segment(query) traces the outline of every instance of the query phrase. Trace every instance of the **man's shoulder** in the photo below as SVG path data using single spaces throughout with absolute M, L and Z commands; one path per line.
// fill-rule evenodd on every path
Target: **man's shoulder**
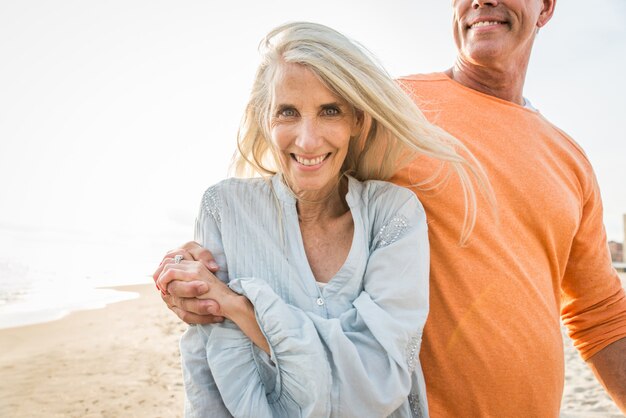
M 435 73 L 414 74 L 401 76 L 396 79 L 400 82 L 430 82 L 445 81 L 449 80 L 445 73 L 441 72 L 433 72 Z
M 443 95 L 445 96 L 451 93 L 452 86 L 450 78 L 444 73 L 440 72 L 434 73 L 416 74 L 398 77 L 396 81 L 401 88 L 420 106 L 426 106 L 430 101 Z
M 584 150 L 578 142 L 573 139 L 570 135 L 547 119 L 545 116 L 541 115 L 540 116 L 547 125 L 553 129 L 554 133 L 554 138 L 557 138 L 565 143 L 575 151 L 576 155 L 580 156 L 580 161 L 591 169 L 591 164 Z

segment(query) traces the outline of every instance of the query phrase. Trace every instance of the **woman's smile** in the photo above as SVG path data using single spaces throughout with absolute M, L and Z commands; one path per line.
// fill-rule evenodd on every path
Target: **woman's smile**
M 330 152 L 325 154 L 314 156 L 300 155 L 292 153 L 291 155 L 293 159 L 297 162 L 300 167 L 300 169 L 310 171 L 316 170 L 322 166 L 328 159 L 328 158 L 332 153 Z

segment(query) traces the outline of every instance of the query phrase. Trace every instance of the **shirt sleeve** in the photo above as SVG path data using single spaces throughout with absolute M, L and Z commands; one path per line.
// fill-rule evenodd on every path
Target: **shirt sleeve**
M 224 403 L 214 379 L 208 362 L 206 346 L 214 327 L 210 325 L 204 327 L 191 325 L 182 336 L 180 342 L 181 365 L 182 369 L 185 393 L 185 418 L 203 417 L 208 415 L 218 418 L 228 418 L 232 417 Z M 220 203 L 218 191 L 219 186 L 215 185 L 208 189 L 204 194 L 196 221 L 194 239 L 204 247 L 211 251 L 219 267 L 217 275 L 222 281 L 227 281 L 227 267 L 222 243 L 220 227 Z
M 587 174 L 588 183 L 584 189 L 584 197 L 579 228 L 573 241 L 565 273 L 561 283 L 562 297 L 561 313 L 564 324 L 568 327 L 570 336 L 582 357 L 586 360 L 608 345 L 626 336 L 626 297 L 619 277 L 612 265 L 603 222 L 603 211 L 599 188 L 591 167 Z
M 185 418 L 200 418 L 206 416 L 210 410 L 210 416 L 217 418 L 233 418 L 224 404 L 209 367 L 205 348 L 208 340 L 208 334 L 198 326 L 191 325 L 182 336 L 180 343 L 181 363 L 185 392 Z
M 413 374 L 416 369 L 421 373 L 418 359 L 423 328 L 428 312 L 429 253 L 426 222 L 423 210 L 414 195 L 409 198 L 384 225 L 374 240 L 363 280 L 363 289 L 351 307 L 338 318 L 327 319 L 292 306 L 282 300 L 262 278 L 250 277 L 234 279 L 230 284 L 232 289 L 246 296 L 254 304 L 257 320 L 271 347 L 271 359 L 278 372 L 272 402 L 279 405 L 278 414 L 296 405 L 300 409 L 293 416 L 327 416 L 332 405 L 333 415 L 348 417 L 377 416 L 388 416 L 406 403 L 413 384 Z M 213 349 L 217 357 L 223 352 L 222 341 L 216 340 Z M 240 401 L 236 396 L 227 399 L 222 392 L 226 405 Z M 222 378 L 226 381 L 230 376 L 214 375 L 219 387 Z M 423 406 L 425 410 L 425 393 L 422 388 Z
M 221 281 L 228 282 L 228 267 L 222 240 L 221 223 L 222 200 L 220 194 L 221 184 L 218 183 L 205 191 L 201 203 L 198 215 L 195 222 L 194 240 L 211 252 L 219 268 L 216 275 Z

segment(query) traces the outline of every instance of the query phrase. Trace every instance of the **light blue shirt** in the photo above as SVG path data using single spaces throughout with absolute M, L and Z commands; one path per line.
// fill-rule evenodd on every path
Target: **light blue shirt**
M 205 191 L 196 225 L 196 240 L 212 252 L 220 268 L 218 277 L 253 303 L 258 323 L 270 346 L 271 356 L 260 350 L 229 319 L 221 324 L 188 327 L 180 342 L 186 397 L 185 417 L 192 417 L 423 417 L 428 416 L 424 381 L 419 360 L 422 333 L 428 311 L 429 252 L 425 212 L 412 191 L 381 181 L 360 182 L 350 177 L 346 199 L 354 221 L 353 242 L 345 263 L 325 287 L 317 286 L 305 253 L 294 198 L 278 174 L 270 179 L 227 179 Z

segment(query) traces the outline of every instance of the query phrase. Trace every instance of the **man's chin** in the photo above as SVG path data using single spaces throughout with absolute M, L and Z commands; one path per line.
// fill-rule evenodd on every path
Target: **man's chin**
M 500 42 L 496 40 L 492 41 L 482 40 L 481 41 L 477 41 L 469 48 L 466 47 L 463 52 L 468 62 L 483 66 L 489 66 L 505 58 L 505 50 Z

